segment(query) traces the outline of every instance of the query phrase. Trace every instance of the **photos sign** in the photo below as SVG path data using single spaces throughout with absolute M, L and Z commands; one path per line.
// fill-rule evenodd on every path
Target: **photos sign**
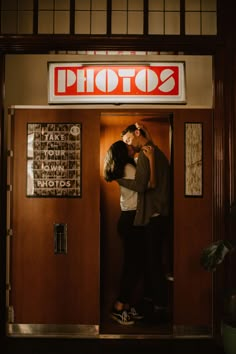
M 161 63 L 137 64 L 98 64 L 64 63 L 49 63 L 49 84 L 48 99 L 49 103 L 111 103 L 115 104 L 124 103 L 185 103 L 185 72 L 184 63 L 180 62 L 173 63 L 169 62 L 159 62 Z

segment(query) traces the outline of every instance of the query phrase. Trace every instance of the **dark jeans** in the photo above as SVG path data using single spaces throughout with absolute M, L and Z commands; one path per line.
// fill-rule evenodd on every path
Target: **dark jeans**
M 123 269 L 121 279 L 120 293 L 118 300 L 123 303 L 133 304 L 138 286 L 142 284 L 140 295 L 140 299 L 144 297 L 151 299 L 155 305 L 166 306 L 168 302 L 167 280 L 166 280 L 164 263 L 163 261 L 164 243 L 167 237 L 168 224 L 169 220 L 168 217 L 159 216 L 151 218 L 149 224 L 144 227 L 133 226 L 135 211 L 126 211 L 121 213 L 118 223 L 118 231 L 122 238 L 124 249 L 124 258 Z
M 168 223 L 169 219 L 167 218 L 169 217 L 157 216 L 151 218 L 149 224 L 145 228 L 145 274 L 144 293 L 145 297 L 150 298 L 157 305 L 162 306 L 166 306 L 168 301 L 167 296 L 168 293 L 167 288 L 167 282 L 165 274 L 165 269 L 163 260 L 164 244 L 167 237 Z
M 144 248 L 144 228 L 142 227 L 133 226 L 134 219 L 136 211 L 122 211 L 118 223 L 118 231 L 122 239 L 124 251 L 123 268 L 121 277 L 120 292 L 118 300 L 123 303 L 127 303 L 131 305 L 137 301 L 137 290 L 143 282 L 144 272 L 144 259 L 145 255 Z

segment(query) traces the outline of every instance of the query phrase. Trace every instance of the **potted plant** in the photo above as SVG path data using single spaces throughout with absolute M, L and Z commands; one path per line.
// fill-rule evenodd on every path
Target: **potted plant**
M 231 287 L 227 292 L 224 299 L 223 314 L 221 325 L 222 340 L 225 353 L 228 354 L 236 354 L 236 287 Z M 236 243 L 233 239 L 231 240 L 220 240 L 210 245 L 203 250 L 200 260 L 201 264 L 205 270 L 209 271 L 214 272 L 225 259 L 236 250 Z M 235 234 L 236 212 L 236 203 L 233 203 L 230 209 L 230 218 L 229 222 L 230 230 L 230 235 Z

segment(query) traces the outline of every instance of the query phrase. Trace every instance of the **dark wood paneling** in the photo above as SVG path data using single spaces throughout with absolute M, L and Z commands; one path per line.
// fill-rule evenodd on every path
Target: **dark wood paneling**
M 1 233 L 0 242 L 0 257 L 1 261 L 0 274 L 0 310 L 2 314 L 0 321 L 0 337 L 3 332 L 4 334 L 5 326 L 6 302 L 6 295 L 5 291 L 6 285 L 6 175 L 7 171 L 6 164 L 7 159 L 6 132 L 6 121 L 4 117 L 4 91 L 3 89 L 5 81 L 5 59 L 3 55 L 0 55 L 0 188 L 1 192 L 0 207 L 0 213 L 1 217 L 0 222 L 0 235 Z
M 217 45 L 222 45 L 222 40 L 214 36 L 198 36 L 154 35 L 150 36 L 128 35 L 123 36 L 117 35 L 109 36 L 98 35 L 94 36 L 90 35 L 65 35 L 61 34 L 53 35 L 47 35 L 24 36 L 14 35 L 2 36 L 0 39 L 0 50 L 4 53 L 35 53 L 39 54 L 48 53 L 52 51 L 69 51 L 102 50 L 117 51 L 115 50 L 126 51 L 153 51 L 157 52 L 164 51 L 174 53 L 185 52 L 185 54 L 210 54 L 214 52 Z

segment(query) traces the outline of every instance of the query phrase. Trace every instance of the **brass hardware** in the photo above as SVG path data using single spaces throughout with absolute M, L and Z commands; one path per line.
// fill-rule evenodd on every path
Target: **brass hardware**
M 14 150 L 8 150 L 7 153 L 8 158 L 9 157 L 13 157 L 14 156 L 13 151 Z
M 7 229 L 7 236 L 13 236 L 13 230 L 11 229 Z
M 14 310 L 13 306 L 9 306 L 8 309 L 8 323 L 14 323 Z

